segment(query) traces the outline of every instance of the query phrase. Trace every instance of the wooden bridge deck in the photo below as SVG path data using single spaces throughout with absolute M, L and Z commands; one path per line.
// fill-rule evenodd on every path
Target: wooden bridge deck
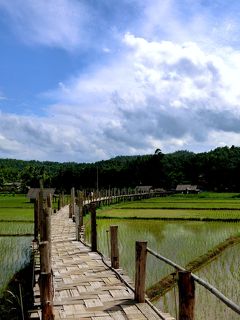
M 56 214 L 52 216 L 52 260 L 54 299 L 54 311 L 55 319 L 76 319 L 109 320 L 113 319 L 118 320 L 130 319 L 134 320 L 151 319 L 153 320 L 158 319 L 170 320 L 174 319 L 168 314 L 157 312 L 147 303 L 136 303 L 132 292 L 103 261 L 101 256 L 97 253 L 93 252 L 86 246 L 80 242 L 76 241 L 75 224 L 72 220 L 68 218 L 68 207 L 64 207 Z M 31 318 L 40 317 L 41 311 L 31 313 Z M 36 298 L 39 294 L 38 289 L 35 288 Z

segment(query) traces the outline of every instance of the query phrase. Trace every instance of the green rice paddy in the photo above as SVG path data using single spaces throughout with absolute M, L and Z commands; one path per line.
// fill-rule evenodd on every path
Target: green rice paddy
M 98 209 L 98 234 L 99 250 L 108 255 L 109 249 L 108 238 L 109 225 L 119 225 L 119 233 L 120 265 L 132 279 L 134 279 L 135 253 L 135 240 L 147 241 L 149 248 L 183 266 L 210 250 L 215 246 L 229 237 L 240 233 L 240 194 L 227 194 L 203 193 L 198 195 L 179 195 L 121 203 L 108 208 Z M 240 261 L 238 252 L 239 244 L 234 247 L 227 249 L 222 255 L 197 272 L 197 273 L 221 291 L 228 297 L 239 304 L 239 300 L 237 290 L 240 277 L 239 272 Z M 196 319 L 229 319 L 234 320 L 240 317 L 237 315 L 204 289 L 197 285 Z M 147 263 L 147 276 L 146 287 L 148 287 L 175 270 L 148 254 Z M 159 300 L 156 304 L 164 311 L 169 312 L 175 317 L 176 313 L 175 305 L 176 293 L 172 290 Z
M 139 219 L 167 219 L 212 220 L 240 220 L 240 201 L 239 194 L 222 194 L 222 198 L 220 194 L 210 193 L 202 193 L 198 195 L 175 195 L 164 197 L 147 199 L 140 201 L 136 201 L 121 203 L 109 208 L 106 207 L 98 211 L 99 215 L 99 218 L 113 218 L 124 219 L 128 218 Z
M 178 195 L 121 203 L 111 207 L 106 207 L 98 210 L 98 238 L 99 248 L 105 255 L 109 255 L 109 225 L 119 225 L 119 237 L 120 265 L 133 280 L 134 278 L 135 240 L 148 241 L 148 247 L 183 266 L 206 252 L 229 237 L 240 233 L 240 194 L 228 194 L 203 193 L 198 195 Z M 7 284 L 14 274 L 28 262 L 30 258 L 31 237 L 14 237 L 10 235 L 33 233 L 33 207 L 24 196 L 0 196 L 0 294 L 1 295 Z M 238 290 L 240 264 L 239 253 L 239 244 L 224 251 L 221 256 L 198 271 L 198 275 L 212 284 L 235 302 L 240 304 Z M 228 319 L 235 320 L 239 317 L 226 307 L 204 289 L 197 285 L 196 320 L 205 319 Z M 147 279 L 146 286 L 149 287 L 174 270 L 170 267 L 148 254 L 147 267 Z M 156 303 L 162 310 L 170 313 L 175 317 L 175 295 L 173 289 Z M 89 223 L 86 230 L 89 234 Z M 3 234 L 10 236 L 1 236 Z
M 202 269 L 195 273 L 203 279 L 209 282 L 219 290 L 227 297 L 234 301 L 236 304 L 240 305 L 239 287 L 240 273 L 239 275 L 240 263 L 239 255 L 240 245 L 236 245 L 225 250 L 220 257 L 202 268 Z M 239 315 L 234 312 L 229 308 L 228 308 L 213 295 L 198 284 L 196 284 L 196 303 L 195 307 L 196 315 L 195 320 L 210 319 L 210 320 L 221 319 L 239 320 Z M 161 309 L 166 310 L 173 315 L 176 315 L 175 300 L 178 301 L 177 289 L 170 291 L 157 302 L 156 306 Z
M 33 233 L 33 204 L 29 203 L 29 200 L 23 195 L 8 196 L 0 195 L 0 275 L 1 273 L 0 282 L 0 296 L 1 296 L 8 283 L 17 271 L 24 267 L 30 260 L 30 249 L 32 238 L 24 235 Z

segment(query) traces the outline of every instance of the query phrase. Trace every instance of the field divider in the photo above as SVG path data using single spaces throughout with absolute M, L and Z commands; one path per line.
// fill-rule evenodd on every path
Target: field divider
M 240 235 L 232 236 L 228 238 L 211 249 L 204 254 L 196 258 L 188 263 L 183 269 L 192 272 L 194 272 L 200 269 L 210 262 L 218 257 L 228 248 L 232 246 L 240 243 Z M 147 293 L 151 301 L 154 301 L 160 297 L 173 288 L 177 281 L 177 279 L 172 275 L 176 275 L 177 271 L 166 276 L 156 283 L 152 285 L 147 289 Z

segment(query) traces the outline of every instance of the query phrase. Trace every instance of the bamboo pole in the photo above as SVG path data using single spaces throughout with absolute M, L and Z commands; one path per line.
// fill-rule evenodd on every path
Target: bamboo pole
M 110 226 L 110 233 L 111 251 L 111 265 L 114 269 L 118 269 L 119 267 L 119 256 L 118 239 L 118 227 L 117 225 L 114 225 Z
M 69 217 L 69 218 L 73 218 L 75 215 L 75 189 L 76 188 L 72 187 L 71 192 L 71 211 L 69 211 L 70 216 Z
M 34 241 L 38 241 L 39 227 L 39 221 L 38 206 L 38 199 L 36 199 L 34 203 Z
M 52 320 L 54 319 L 53 310 L 53 295 L 52 282 L 51 263 L 49 255 L 49 242 L 47 241 L 43 241 L 39 243 L 40 255 L 40 269 L 41 267 L 40 274 L 40 296 L 42 311 L 42 320 Z
M 44 206 L 43 191 L 43 185 L 41 180 L 40 183 L 40 189 L 38 197 L 39 201 L 38 202 L 38 210 L 39 224 L 40 240 L 41 241 L 43 241 L 44 225 L 44 215 L 43 210 Z
M 44 210 L 45 219 L 46 227 L 46 239 L 43 239 L 49 242 L 49 258 L 51 263 L 52 242 L 51 239 L 51 225 L 52 207 L 52 196 L 50 193 L 47 197 L 47 206 Z
M 91 250 L 95 252 L 96 250 L 97 252 L 97 233 L 96 216 L 96 207 L 94 203 L 91 203 L 90 205 L 91 221 Z
M 79 212 L 79 217 L 80 219 L 79 221 L 80 229 L 83 225 L 83 203 L 84 201 L 83 192 L 79 192 L 78 198 Z
M 136 241 L 136 260 L 135 281 L 135 300 L 140 303 L 146 302 L 145 301 L 145 289 L 146 269 L 147 248 L 147 242 Z
M 179 320 L 194 320 L 194 315 L 195 295 L 195 287 L 194 280 L 191 274 L 191 272 L 187 271 L 179 271 L 178 274 L 178 278 L 179 298 Z
M 76 240 L 79 241 L 80 241 L 80 228 L 81 230 L 80 223 L 80 191 L 77 192 L 78 197 L 77 200 L 78 204 L 77 209 L 75 213 L 76 229 Z

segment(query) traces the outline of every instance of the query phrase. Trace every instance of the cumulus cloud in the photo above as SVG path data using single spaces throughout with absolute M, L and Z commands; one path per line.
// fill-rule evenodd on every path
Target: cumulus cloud
M 240 75 L 240 52 L 229 48 L 224 48 L 208 51 L 204 50 L 197 43 L 189 42 L 178 44 L 171 41 L 149 41 L 142 37 L 137 37 L 127 32 L 123 38 L 123 52 L 109 63 L 98 67 L 90 72 L 73 77 L 67 81 L 61 82 L 56 90 L 45 94 L 56 102 L 49 106 L 46 117 L 38 118 L 0 114 L 0 148 L 4 148 L 4 141 L 13 141 L 13 152 L 17 154 L 16 148 L 26 148 L 22 152 L 24 158 L 52 159 L 62 161 L 72 160 L 79 161 L 91 161 L 109 158 L 118 154 L 136 154 L 153 152 L 158 146 L 165 152 L 169 152 L 179 149 L 186 149 L 196 151 L 201 151 L 226 144 L 240 144 L 240 98 L 238 87 Z
M 103 129 L 104 138 L 112 142 L 135 150 L 148 150 L 154 147 L 157 140 L 162 148 L 169 150 L 168 142 L 171 140 L 174 144 L 189 148 L 197 143 L 213 147 L 208 135 L 214 130 L 230 133 L 239 132 L 240 117 L 239 110 L 239 95 L 236 86 L 238 82 L 240 67 L 236 62 L 239 57 L 239 53 L 232 50 L 223 50 L 221 54 L 204 52 L 196 43 L 186 43 L 180 45 L 165 41 L 159 42 L 149 42 L 145 39 L 126 34 L 123 40 L 130 49 L 126 63 L 125 85 L 121 88 L 111 81 L 110 88 L 115 85 L 115 90 L 112 96 L 112 106 L 117 116 L 115 122 L 109 121 Z
M 82 2 L 74 0 L 58 0 L 57 2 L 53 0 L 45 0 L 37 1 L 25 0 L 5 1 L 0 0 L 0 8 L 11 18 L 11 27 L 17 35 L 23 42 L 31 44 L 37 44 L 63 48 L 67 50 L 71 50 L 83 44 L 85 40 L 84 28 L 90 19 L 87 9 Z
M 203 51 L 196 43 L 190 42 L 180 45 L 169 41 L 151 42 L 128 33 L 124 37 L 123 41 L 126 47 L 127 53 L 124 60 L 119 60 L 111 65 L 100 68 L 94 73 L 72 79 L 67 84 L 62 84 L 58 91 L 54 93 L 60 101 L 64 101 L 65 106 L 57 104 L 53 107 L 56 113 L 73 112 L 71 106 L 75 105 L 74 113 L 82 114 L 82 123 L 88 124 L 93 132 L 97 132 L 96 147 L 101 148 L 106 156 L 110 156 L 121 153 L 133 154 L 152 151 L 155 147 L 159 146 L 165 151 L 172 151 L 178 147 L 194 150 L 206 150 L 227 141 L 232 134 L 236 142 L 236 135 L 239 131 L 240 119 L 240 109 L 238 88 L 240 69 L 240 53 L 228 48 L 213 52 Z M 212 140 L 213 134 L 221 131 L 221 138 L 218 143 L 217 139 Z
M 89 161 L 89 152 L 92 153 L 93 158 L 100 158 L 99 151 L 94 144 L 94 142 L 91 138 L 87 139 L 86 135 L 82 131 L 77 125 L 76 123 L 61 120 L 59 124 L 59 118 L 44 118 L 25 116 L 18 116 L 2 113 L 0 113 L 0 152 L 3 156 L 9 154 L 13 157 L 24 159 L 33 159 L 59 161 Z

